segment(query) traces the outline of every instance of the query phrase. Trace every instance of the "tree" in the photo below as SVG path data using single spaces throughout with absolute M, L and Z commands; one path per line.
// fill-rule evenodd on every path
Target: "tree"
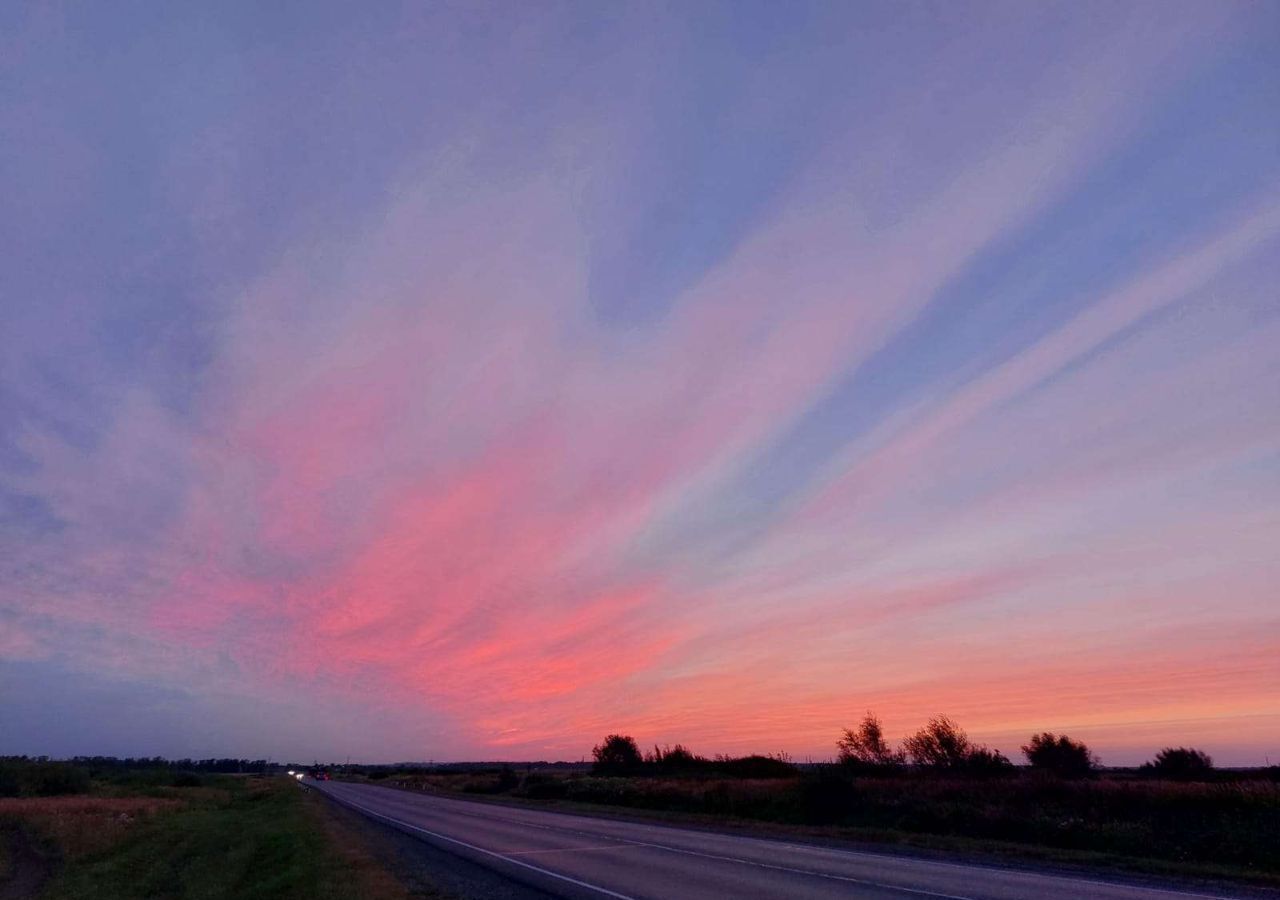
M 594 747 L 592 752 L 595 760 L 594 770 L 601 774 L 628 774 L 639 770 L 643 762 L 641 754 L 634 739 L 629 736 L 612 734 L 607 736 L 602 744 Z
M 916 765 L 937 768 L 962 769 L 974 748 L 964 731 L 946 715 L 933 717 L 924 728 L 902 742 L 906 753 Z
M 980 775 L 991 775 L 1007 773 L 1013 769 L 1012 763 L 1000 752 L 971 742 L 963 729 L 946 716 L 939 716 L 930 720 L 924 728 L 902 742 L 906 753 L 917 766 Z
M 1142 765 L 1141 771 L 1162 777 L 1181 780 L 1191 780 L 1209 775 L 1213 769 L 1212 758 L 1206 753 L 1197 749 L 1182 747 L 1170 748 L 1160 750 L 1153 760 Z
M 902 765 L 905 760 L 904 751 L 891 749 L 884 739 L 882 723 L 872 712 L 868 712 L 857 730 L 845 729 L 838 743 L 839 760 L 848 767 L 893 767 Z
M 1028 762 L 1034 769 L 1069 778 L 1086 776 L 1099 766 L 1098 759 L 1084 743 L 1072 740 L 1064 734 L 1059 736 L 1047 732 L 1031 736 L 1030 742 L 1021 749 Z

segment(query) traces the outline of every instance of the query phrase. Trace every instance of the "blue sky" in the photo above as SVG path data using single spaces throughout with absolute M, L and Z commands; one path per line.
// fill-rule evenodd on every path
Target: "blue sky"
M 1276 543 L 1280 414 L 1280 12 L 1268 4 L 628 4 L 353 6 L 308 4 L 69 8 L 43 3 L 0 12 L 0 309 L 0 752 L 400 758 L 578 757 L 608 730 L 719 752 L 778 749 L 828 755 L 841 728 L 871 707 L 901 733 L 944 711 L 1008 752 L 1035 729 L 1071 729 L 1116 763 L 1139 762 L 1164 743 L 1201 742 L 1223 762 L 1280 756 Z

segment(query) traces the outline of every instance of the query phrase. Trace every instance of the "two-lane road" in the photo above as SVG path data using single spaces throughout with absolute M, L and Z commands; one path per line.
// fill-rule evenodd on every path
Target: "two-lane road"
M 665 826 L 458 800 L 370 785 L 332 782 L 307 782 L 335 800 L 450 851 L 557 896 L 708 900 L 726 898 L 950 898 L 954 900 L 1011 900 L 1025 898 L 1098 898 L 1104 900 L 1188 900 L 1218 895 L 1112 882 L 1102 879 L 922 859 Z

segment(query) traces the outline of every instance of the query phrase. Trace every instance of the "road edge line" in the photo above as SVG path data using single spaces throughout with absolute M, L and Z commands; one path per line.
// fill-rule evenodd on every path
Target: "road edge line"
M 621 900 L 638 900 L 633 897 L 531 864 L 421 827 L 367 808 L 362 805 L 322 790 L 321 793 L 339 803 L 356 809 L 373 818 L 380 819 L 430 836 L 541 874 L 559 880 Z

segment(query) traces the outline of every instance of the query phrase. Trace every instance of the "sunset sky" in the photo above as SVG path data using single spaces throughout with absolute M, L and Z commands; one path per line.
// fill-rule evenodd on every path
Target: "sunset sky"
M 400 759 L 579 759 L 612 730 L 709 754 L 785 750 L 798 758 L 832 756 L 840 729 L 875 709 L 894 738 L 942 712 L 1012 757 L 1033 730 L 1064 730 L 1095 747 L 1106 764 L 1137 764 L 1166 744 L 1198 745 L 1223 765 L 1280 762 L 1280 5 L 1273 3 L 500 3 L 383 4 L 5 3 L 0 20 L 0 753 Z

